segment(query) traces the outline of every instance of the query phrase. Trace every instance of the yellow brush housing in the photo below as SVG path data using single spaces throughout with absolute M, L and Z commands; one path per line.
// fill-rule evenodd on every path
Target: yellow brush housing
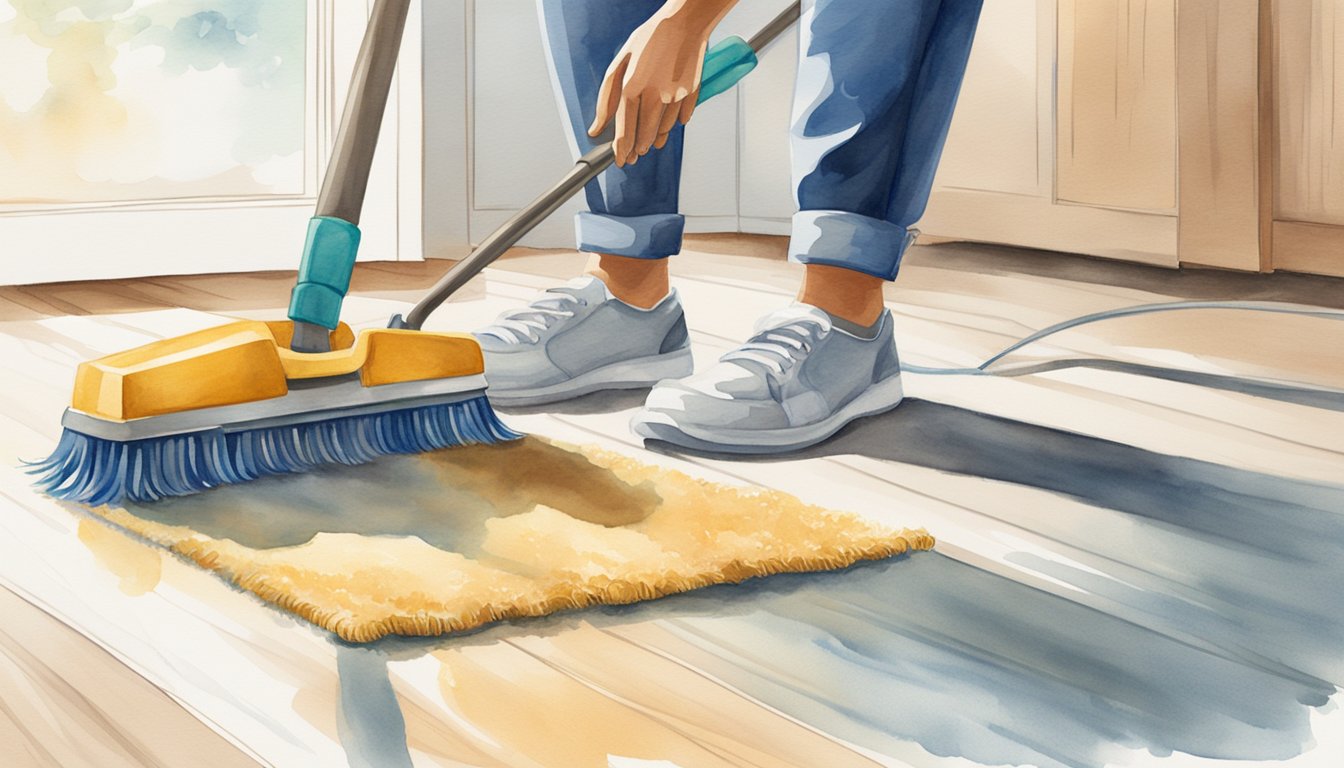
M 484 372 L 483 356 L 476 340 L 467 334 L 385 329 L 365 330 L 357 336 L 343 322 L 330 334 L 332 351 L 323 353 L 300 353 L 289 350 L 293 327 L 290 321 L 265 322 L 244 320 L 152 343 L 79 365 L 71 408 L 104 421 L 119 422 L 186 411 L 262 401 L 287 395 L 290 381 L 345 377 L 356 373 L 363 387 L 477 375 Z

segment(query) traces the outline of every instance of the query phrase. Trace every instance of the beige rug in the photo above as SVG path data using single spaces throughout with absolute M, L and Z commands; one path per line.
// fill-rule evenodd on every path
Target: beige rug
M 93 510 L 100 517 L 186 557 L 264 599 L 353 642 L 371 642 L 388 635 L 429 636 L 468 630 L 499 620 L 538 616 L 591 605 L 631 603 L 706 586 L 780 573 L 827 570 L 932 547 L 934 539 L 922 530 L 889 530 L 852 515 L 809 505 L 778 491 L 721 485 L 645 464 L 606 450 L 527 439 L 506 445 L 455 449 L 414 457 L 392 457 L 365 467 L 331 469 L 310 475 L 270 479 L 141 507 Z

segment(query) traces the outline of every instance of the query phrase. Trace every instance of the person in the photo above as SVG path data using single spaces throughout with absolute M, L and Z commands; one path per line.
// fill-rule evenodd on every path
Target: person
M 911 227 L 923 214 L 970 51 L 982 0 L 803 0 L 790 142 L 792 175 L 799 210 L 793 218 L 788 258 L 805 266 L 796 302 L 760 318 L 754 335 L 706 369 L 693 374 L 686 320 L 677 293 L 669 287 L 668 258 L 680 251 L 683 227 L 678 200 L 684 125 L 695 111 L 701 63 L 711 32 L 737 0 L 538 0 L 553 78 L 578 156 L 614 131 L 615 165 L 585 189 L 588 208 L 575 219 L 578 249 L 591 254 L 588 272 L 476 332 L 485 356 L 491 399 L 498 405 L 551 403 L 602 389 L 653 387 L 631 424 L 637 435 L 695 449 L 739 454 L 793 451 L 823 441 L 854 419 L 894 408 L 902 399 L 899 360 L 882 286 L 895 278 L 903 255 L 917 234 Z

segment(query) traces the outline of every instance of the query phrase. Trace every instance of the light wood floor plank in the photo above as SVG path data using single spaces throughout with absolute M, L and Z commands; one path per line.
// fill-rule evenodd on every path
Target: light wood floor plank
M 523 637 L 509 642 L 588 687 L 717 747 L 741 765 L 787 767 L 791 765 L 874 766 L 870 760 L 802 724 L 759 706 L 720 684 L 642 646 L 594 628 L 582 627 L 551 638 Z
M 0 754 L 28 760 L 33 765 L 102 768 L 117 766 L 255 766 L 258 762 L 205 726 L 182 706 L 96 645 L 6 589 L 0 588 L 0 615 L 6 617 L 0 629 L 0 701 Z

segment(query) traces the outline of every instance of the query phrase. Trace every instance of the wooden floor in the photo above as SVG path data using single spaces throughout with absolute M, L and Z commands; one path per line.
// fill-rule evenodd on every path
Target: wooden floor
M 292 275 L 280 273 L 0 288 L 0 385 L 0 494 L 0 753 L 3 765 L 520 765 L 1101 765 L 1344 764 L 1344 715 L 1336 708 L 1344 661 L 1344 399 L 1344 321 L 1226 310 L 1193 310 L 1112 320 L 1071 330 L 1007 357 L 985 375 L 906 374 L 909 400 L 893 413 L 858 423 L 824 446 L 779 460 L 737 461 L 641 447 L 624 426 L 642 393 L 595 395 L 553 408 L 507 411 L 505 420 L 526 431 L 613 448 L 718 480 L 764 484 L 890 523 L 925 526 L 940 540 L 936 552 L 828 577 L 785 577 L 612 611 L 593 611 L 500 627 L 463 638 L 347 647 L 170 556 L 33 493 L 17 464 L 50 450 L 78 360 L 217 322 L 216 314 L 281 317 Z M 954 244 L 915 248 L 889 294 L 904 364 L 926 368 L 972 368 L 1031 331 L 1092 312 L 1176 299 L 1250 299 L 1344 308 L 1344 281 L 1302 276 L 1170 271 L 982 246 Z M 673 264 L 699 367 L 747 336 L 756 317 L 788 301 L 798 275 L 775 238 L 698 237 Z M 436 314 L 431 327 L 469 330 L 582 267 L 577 253 L 518 251 Z M 345 315 L 356 326 L 382 325 L 445 269 L 444 263 L 362 265 Z

